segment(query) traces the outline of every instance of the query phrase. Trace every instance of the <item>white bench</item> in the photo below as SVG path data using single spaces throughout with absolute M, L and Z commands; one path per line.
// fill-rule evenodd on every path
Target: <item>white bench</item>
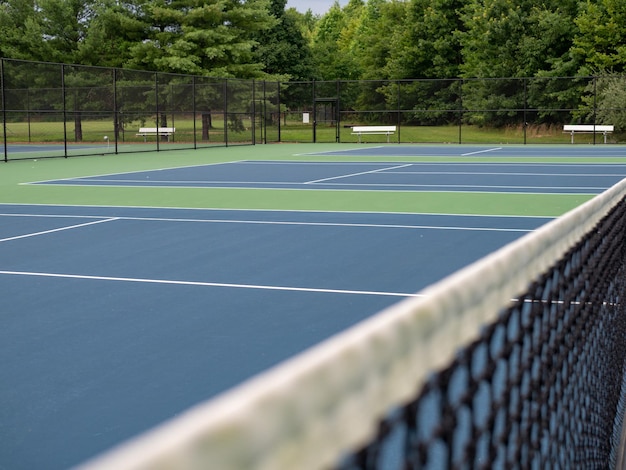
M 604 137 L 604 143 L 607 143 L 607 134 L 614 131 L 614 125 L 564 125 L 563 133 L 571 133 L 571 143 L 574 144 L 574 137 L 575 133 L 602 133 Z
M 157 127 L 159 128 L 153 127 L 155 128 L 140 128 L 136 135 L 145 137 L 143 138 L 145 143 L 147 136 L 160 136 L 162 135 L 167 136 L 167 140 L 170 141 L 170 136 L 174 134 L 176 128 L 166 127 Z
M 372 134 L 386 135 L 388 144 L 390 140 L 390 136 L 396 132 L 396 126 L 352 126 L 352 134 L 358 136 L 358 142 L 361 143 L 361 136 L 364 135 L 374 135 Z

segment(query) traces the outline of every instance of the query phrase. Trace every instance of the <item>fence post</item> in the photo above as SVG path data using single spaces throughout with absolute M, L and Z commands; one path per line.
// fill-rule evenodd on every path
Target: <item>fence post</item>
M 158 79 L 158 72 L 155 72 L 154 75 L 155 97 L 155 121 L 157 129 L 156 138 L 156 148 L 157 152 L 160 151 L 160 138 L 158 130 L 160 121 L 159 102 L 159 97 L 158 88 L 159 84 Z
M 252 145 L 256 145 L 256 117 L 257 119 L 256 112 L 257 114 L 256 105 L 256 83 L 254 79 L 252 79 L 252 102 L 251 117 Z M 243 116 L 242 119 L 243 121 Z
M 458 143 L 462 145 L 462 131 L 463 109 L 463 79 L 459 79 L 459 83 L 458 116 Z
M 120 120 L 117 99 L 117 68 L 114 68 L 113 71 L 113 117 L 114 121 L 113 125 L 114 133 L 114 149 L 116 155 L 118 152 L 118 142 L 120 130 L 119 129 Z
M 266 80 L 263 80 L 263 107 L 262 111 L 263 133 L 263 144 L 267 144 L 267 129 L 268 125 L 267 108 L 267 91 L 266 84 L 267 84 Z
M 597 76 L 593 76 L 593 90 L 594 88 L 593 97 L 593 120 L 594 130 L 592 134 L 593 138 L 593 145 L 597 144 L 596 143 L 596 134 L 595 129 L 597 117 Z
M 315 90 L 315 80 L 313 80 L 313 83 L 311 87 L 311 100 L 313 107 L 313 143 L 317 143 L 317 107 L 315 104 L 315 100 L 317 97 Z
M 61 87 L 62 91 L 63 111 L 63 130 L 64 138 L 63 136 L 64 144 L 64 157 L 66 158 L 68 157 L 67 146 L 67 120 L 66 97 L 65 72 L 65 65 L 61 63 Z
M 223 104 L 224 112 L 223 110 L 224 130 L 224 134 L 225 146 L 228 147 L 228 79 L 224 79 L 223 86 Z
M 277 80 L 276 84 L 277 106 L 277 141 L 281 143 L 281 82 Z
M 402 113 L 401 102 L 401 81 L 396 79 L 397 91 L 397 121 L 396 123 L 398 132 L 397 133 L 397 143 L 400 144 L 401 142 L 401 121 L 402 121 L 401 117 Z
M 528 106 L 527 99 L 527 78 L 523 78 L 523 94 L 524 100 L 523 123 L 523 135 L 524 145 L 528 144 L 527 143 L 527 110 Z
M 336 83 L 336 107 L 335 111 L 336 125 L 336 134 L 335 139 L 336 143 L 341 143 L 341 98 L 340 100 L 341 93 L 341 80 L 337 78 Z
M 192 106 L 193 112 L 193 143 L 194 149 L 197 149 L 197 138 L 196 134 L 197 130 L 197 118 L 196 95 L 196 76 L 192 76 L 192 98 L 193 102 Z
M 2 116 L 3 138 L 3 143 L 4 162 L 8 162 L 7 132 L 6 121 L 6 105 L 5 82 L 4 59 L 0 58 L 0 88 L 1 94 L 0 98 L 2 101 Z

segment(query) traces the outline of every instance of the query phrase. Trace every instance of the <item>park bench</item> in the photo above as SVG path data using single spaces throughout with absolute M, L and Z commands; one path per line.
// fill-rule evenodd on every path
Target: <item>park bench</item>
M 148 136 L 167 136 L 167 140 L 170 141 L 170 136 L 174 134 L 176 128 L 166 127 L 155 127 L 151 128 L 140 128 L 136 136 L 144 136 L 144 143 Z
M 390 136 L 396 132 L 396 126 L 352 126 L 352 134 L 358 136 L 358 142 L 361 143 L 361 139 L 362 135 L 375 135 L 373 134 L 386 135 L 388 143 L 390 140 Z
M 571 143 L 574 144 L 574 137 L 575 133 L 602 133 L 604 137 L 604 143 L 607 143 L 607 134 L 614 131 L 614 125 L 564 125 L 563 133 L 570 133 L 571 137 Z

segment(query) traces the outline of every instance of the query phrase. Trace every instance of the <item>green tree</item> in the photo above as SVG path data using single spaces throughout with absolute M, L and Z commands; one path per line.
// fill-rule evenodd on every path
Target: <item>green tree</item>
M 274 26 L 257 35 L 256 40 L 258 44 L 255 49 L 255 59 L 264 65 L 263 71 L 282 80 L 308 80 L 312 78 L 313 72 L 312 54 L 308 43 L 303 34 L 301 14 L 292 9 L 285 11 L 287 0 L 271 0 L 270 13 L 276 20 Z
M 626 135 L 626 76 L 612 73 L 596 78 L 594 86 L 596 96 L 594 114 L 593 116 L 588 116 L 589 122 L 594 122 L 598 124 L 615 125 L 615 131 L 623 136 Z
M 393 44 L 391 37 L 404 21 L 405 6 L 401 1 L 369 0 L 365 5 L 358 8 L 354 8 L 347 13 L 356 15 L 349 23 L 352 27 L 343 34 L 341 44 L 345 42 L 348 53 L 356 63 L 360 81 L 348 83 L 342 86 L 342 103 L 357 110 L 384 110 L 388 108 L 387 84 L 385 74 L 387 63 L 392 52 Z M 374 121 L 388 120 L 391 116 L 374 113 L 367 116 Z M 391 32 L 389 34 L 380 34 L 381 31 Z
M 406 19 L 406 3 L 394 0 L 390 1 L 384 0 L 369 0 L 362 10 L 358 24 L 352 40 L 351 52 L 359 62 L 361 71 L 361 78 L 367 80 L 385 79 L 389 77 L 388 62 L 393 55 L 396 44 L 393 39 L 395 34 L 403 30 Z M 381 30 L 390 34 L 380 34 Z
M 572 54 L 582 58 L 582 63 L 578 72 L 585 75 L 597 73 L 602 70 L 611 70 L 615 72 L 626 72 L 626 3 L 622 0 L 599 0 L 595 2 L 580 2 L 581 11 L 575 21 L 578 28 L 578 32 L 573 39 Z
M 317 79 L 324 80 L 336 80 L 341 79 L 348 80 L 360 78 L 360 71 L 357 61 L 349 52 L 349 41 L 345 38 L 349 31 L 350 18 L 355 19 L 354 12 L 358 6 L 349 4 L 343 10 L 336 1 L 329 10 L 318 22 L 312 38 L 312 49 L 314 61 L 317 72 Z M 351 2 L 360 2 L 360 0 L 351 0 Z
M 528 81 L 527 96 L 528 94 L 527 107 L 538 109 L 537 116 L 538 121 L 550 123 L 554 122 L 561 123 L 569 120 L 570 112 L 553 111 L 561 109 L 566 110 L 575 109 L 579 105 L 587 80 L 580 78 L 563 78 L 576 76 L 584 59 L 572 49 L 572 39 L 577 35 L 578 29 L 574 19 L 578 13 L 578 6 L 581 2 L 569 0 L 560 4 L 559 8 L 542 18 L 541 29 L 535 33 L 534 41 L 542 41 L 548 45 L 538 71 L 534 75 L 535 79 Z
M 398 26 L 399 33 L 395 36 L 391 57 L 387 66 L 387 75 L 391 78 L 403 79 L 408 78 L 454 78 L 460 76 L 461 50 L 460 40 L 464 25 L 458 13 L 466 2 L 459 0 L 412 0 L 406 7 L 406 20 Z
M 460 41 L 464 26 L 459 13 L 465 3 L 460 0 L 412 0 L 406 7 L 406 19 L 398 25 L 398 32 L 393 38 L 393 46 L 390 51 L 391 55 L 386 67 L 386 75 L 395 79 L 421 79 L 413 81 L 401 83 L 399 92 L 395 87 L 387 89 L 388 98 L 395 101 L 400 100 L 397 106 L 402 109 L 412 109 L 414 113 L 404 114 L 411 121 L 422 125 L 435 124 L 444 124 L 457 119 L 457 114 L 450 111 L 459 108 L 459 82 L 454 80 L 442 80 L 460 76 L 461 50 Z
M 263 64 L 254 60 L 253 48 L 256 44 L 254 39 L 258 33 L 271 27 L 276 22 L 269 13 L 267 0 L 249 0 L 245 2 L 234 0 L 180 0 L 174 1 L 158 0 L 145 5 L 146 20 L 149 24 L 148 38 L 132 47 L 131 52 L 135 58 L 127 65 L 161 71 L 225 77 L 252 78 L 263 76 Z
M 49 51 L 44 40 L 44 35 L 41 26 L 40 13 L 35 7 L 34 0 L 13 0 L 0 3 L 0 57 L 33 60 L 44 60 Z
M 319 15 L 314 15 L 311 9 L 309 9 L 303 14 L 298 13 L 293 7 L 288 10 L 294 12 L 298 15 L 299 20 L 298 22 L 302 30 L 303 35 L 307 41 L 310 46 L 312 36 L 316 25 L 319 20 Z
M 461 37 L 463 63 L 460 67 L 461 75 L 469 79 L 464 88 L 464 105 L 477 110 L 500 110 L 496 111 L 481 111 L 469 115 L 473 123 L 503 125 L 524 122 L 518 109 L 526 106 L 525 97 L 525 82 L 516 78 L 540 76 L 553 68 L 557 61 L 561 66 L 569 58 L 571 42 L 574 33 L 572 16 L 576 9 L 576 0 L 569 0 L 548 2 L 536 0 L 476 0 L 467 5 L 463 12 L 465 31 Z M 510 80 L 490 80 L 490 78 L 514 77 Z
M 467 5 L 462 14 L 465 31 L 461 38 L 463 61 L 461 68 L 462 74 L 467 77 L 530 77 L 542 70 L 550 70 L 553 60 L 568 54 L 574 33 L 574 17 L 577 0 L 568 0 L 547 2 L 538 0 L 475 0 Z
M 100 0 L 95 7 L 95 14 L 91 21 L 84 38 L 79 45 L 77 55 L 79 64 L 115 67 L 123 67 L 133 60 L 131 51 L 134 46 L 141 43 L 148 36 L 148 25 L 144 19 L 143 10 L 144 0 L 131 0 L 124 2 L 113 0 Z
M 46 45 L 47 61 L 65 63 L 78 63 L 80 59 L 78 52 L 80 44 L 84 39 L 95 13 L 95 4 L 93 0 L 39 0 L 37 6 L 40 13 L 39 18 Z

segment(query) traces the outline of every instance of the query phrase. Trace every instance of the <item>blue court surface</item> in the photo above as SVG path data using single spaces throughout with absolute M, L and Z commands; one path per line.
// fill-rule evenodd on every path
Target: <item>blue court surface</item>
M 239 161 L 218 164 L 117 174 L 101 175 L 59 180 L 33 182 L 39 184 L 94 186 L 252 188 L 328 190 L 409 191 L 454 191 L 516 193 L 597 194 L 626 177 L 626 164 L 602 163 L 593 164 L 559 163 L 457 163 L 380 162 L 268 161 Z
M 597 144 L 599 145 L 506 145 L 501 146 L 495 145 L 404 145 L 366 146 L 359 148 L 339 149 L 323 152 L 317 152 L 313 155 L 369 156 L 419 156 L 423 155 L 441 157 L 491 157 L 495 158 L 518 157 L 536 157 L 541 156 L 575 158 L 604 157 L 626 157 L 626 152 L 624 146 Z
M 228 389 L 376 313 L 546 223 L 550 218 L 530 217 L 400 213 L 193 209 L 0 204 L 0 310 L 2 317 L 0 341 L 0 469 L 64 469 L 80 463 Z M 626 164 L 616 161 L 513 162 L 489 161 L 490 157 L 533 157 L 543 150 L 535 147 L 426 146 L 394 146 L 359 147 L 278 161 L 244 160 L 195 166 L 29 182 L 24 184 L 65 186 L 126 186 L 327 190 L 339 191 L 451 192 L 524 193 L 594 195 L 626 177 Z M 623 156 L 623 148 L 615 146 L 556 146 L 549 151 L 550 157 L 616 157 Z M 455 157 L 455 163 L 404 161 L 399 157 L 416 157 L 421 153 Z M 486 161 L 462 161 L 469 155 L 486 157 Z M 60 189 L 27 186 L 24 190 Z
M 4 289 L 0 301 L 3 326 L 0 330 L 0 462 L 3 469 L 60 469 L 75 465 L 219 393 L 350 326 L 547 222 L 548 218 L 371 213 L 307 212 L 0 205 L 0 280 Z

